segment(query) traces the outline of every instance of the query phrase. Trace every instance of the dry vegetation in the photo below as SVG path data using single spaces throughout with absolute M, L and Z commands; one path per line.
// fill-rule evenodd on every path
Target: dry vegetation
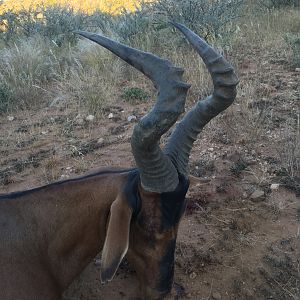
M 180 36 L 165 23 L 168 18 L 182 21 L 204 36 L 234 64 L 241 80 L 237 100 L 231 108 L 209 124 L 195 145 L 190 165 L 192 174 L 211 179 L 210 185 L 191 187 L 187 212 L 182 224 L 177 249 L 176 286 L 184 297 L 192 299 L 300 299 L 300 79 L 300 14 L 298 1 L 280 0 L 225 1 L 215 1 L 215 6 L 210 6 L 210 1 L 162 0 L 151 6 L 145 4 L 135 14 L 129 13 L 113 16 L 97 11 L 90 14 L 54 7 L 43 8 L 43 22 L 34 17 L 33 11 L 0 15 L 6 27 L 0 35 L 0 190 L 6 192 L 43 184 L 75 175 L 96 167 L 110 165 L 128 166 L 133 164 L 129 141 L 135 119 L 128 121 L 129 115 L 139 119 L 151 107 L 154 96 L 153 86 L 144 77 L 100 47 L 73 35 L 72 30 L 77 28 L 102 32 L 123 42 L 168 58 L 186 69 L 186 80 L 194 85 L 189 94 L 187 109 L 198 99 L 207 96 L 211 90 L 210 79 L 199 58 Z M 100 287 L 96 268 L 92 264 L 65 295 L 66 299 L 98 299 L 101 292 L 105 299 L 131 299 L 134 283 L 132 272 L 125 263 L 112 286 Z
M 65 0 L 5 0 L 0 2 L 0 13 L 10 11 L 15 12 L 19 12 L 23 10 L 34 10 L 39 12 L 42 5 L 43 6 L 50 7 L 56 5 L 63 7 L 67 6 L 77 11 L 88 13 L 92 13 L 98 10 L 114 14 L 118 14 L 125 9 L 130 11 L 134 11 L 139 6 L 141 1 L 137 0 L 95 0 L 91 1 Z

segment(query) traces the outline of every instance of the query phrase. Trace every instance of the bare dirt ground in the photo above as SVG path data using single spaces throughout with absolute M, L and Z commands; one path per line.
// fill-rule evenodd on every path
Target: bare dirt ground
M 247 83 L 258 67 L 263 75 L 258 86 L 257 98 L 248 103 L 247 110 L 256 111 L 263 106 L 267 120 L 251 142 L 248 133 L 238 128 L 237 119 L 246 121 L 240 107 L 248 95 L 241 93 L 233 110 L 210 124 L 196 143 L 192 154 L 190 168 L 193 175 L 210 179 L 210 183 L 192 186 L 188 194 L 189 204 L 180 227 L 176 253 L 175 286 L 181 296 L 177 298 L 198 299 L 277 299 L 300 299 L 300 218 L 299 183 L 289 184 L 285 177 L 280 175 L 281 165 L 280 156 L 287 120 L 294 124 L 299 108 L 300 93 L 299 82 L 300 74 L 289 69 L 284 61 L 265 58 L 265 64 L 245 58 L 240 63 L 242 82 Z M 132 106 L 120 99 L 117 104 L 106 106 L 104 117 L 89 121 L 84 120 L 87 115 L 71 106 L 45 108 L 38 111 L 25 111 L 13 115 L 13 120 L 0 115 L 0 156 L 0 188 L 3 193 L 24 189 L 81 174 L 90 169 L 105 166 L 132 166 L 134 162 L 131 154 L 129 140 L 135 122 L 128 122 L 127 117 L 134 114 L 139 119 L 152 104 L 144 103 Z M 133 299 L 137 284 L 134 271 L 124 262 L 113 281 L 103 287 L 99 282 L 99 261 L 97 257 L 65 293 L 64 300 L 95 299 Z M 113 112 L 113 118 L 107 118 Z

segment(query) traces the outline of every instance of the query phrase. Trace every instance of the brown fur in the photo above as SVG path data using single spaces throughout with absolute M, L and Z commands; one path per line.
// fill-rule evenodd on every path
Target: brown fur
M 56 300 L 61 299 L 62 293 L 91 260 L 103 249 L 102 256 L 101 277 L 104 282 L 111 279 L 128 249 L 128 259 L 136 270 L 140 283 L 139 294 L 142 299 L 162 299 L 170 292 L 171 286 L 167 285 L 165 291 L 158 287 L 161 274 L 162 259 L 168 249 L 170 242 L 176 240 L 178 224 L 166 230 L 162 227 L 162 218 L 160 194 L 145 191 L 138 186 L 141 203 L 139 214 L 132 219 L 132 209 L 123 192 L 124 187 L 129 177 L 129 172 L 120 171 L 124 173 L 101 173 L 54 184 L 14 195 L 1 195 L 0 203 L 0 300 Z M 103 169 L 108 172 L 117 170 Z
M 13 198 L 8 196 L 0 198 L 0 300 L 27 300 L 41 299 L 48 300 L 60 299 L 61 293 L 96 255 L 103 246 L 106 234 L 106 224 L 111 205 L 116 198 L 126 180 L 127 173 L 113 174 L 97 175 L 46 187 Z

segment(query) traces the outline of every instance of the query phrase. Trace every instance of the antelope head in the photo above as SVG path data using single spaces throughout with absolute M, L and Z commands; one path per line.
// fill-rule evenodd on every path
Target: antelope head
M 238 80 L 233 68 L 226 60 L 202 39 L 182 24 L 172 23 L 176 28 L 182 32 L 202 58 L 211 75 L 214 87 L 213 93 L 205 99 L 198 102 L 175 127 L 164 149 L 159 148 L 160 137 L 169 130 L 183 112 L 187 95 L 190 85 L 183 82 L 182 77 L 184 70 L 174 66 L 168 61 L 151 54 L 124 45 L 98 34 L 79 31 L 75 32 L 106 48 L 150 78 L 158 91 L 156 103 L 146 116 L 142 118 L 134 128 L 131 141 L 132 151 L 138 168 L 130 172 L 123 187 L 123 192 L 116 198 L 111 207 L 107 225 L 106 237 L 102 253 L 101 280 L 106 283 L 112 279 L 121 261 L 126 254 L 137 273 L 140 283 L 141 299 L 162 299 L 171 292 L 174 272 L 174 256 L 178 226 L 186 206 L 185 196 L 189 187 L 188 163 L 191 150 L 194 142 L 204 126 L 213 118 L 232 104 L 236 96 L 236 87 Z

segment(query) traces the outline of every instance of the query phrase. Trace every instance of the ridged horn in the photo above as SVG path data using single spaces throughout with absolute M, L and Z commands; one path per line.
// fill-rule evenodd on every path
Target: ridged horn
M 212 78 L 214 89 L 212 94 L 204 100 L 200 101 L 190 110 L 176 127 L 170 137 L 164 151 L 171 159 L 179 172 L 187 176 L 188 174 L 188 163 L 191 150 L 194 142 L 203 128 L 209 121 L 227 108 L 233 103 L 236 96 L 236 87 L 239 82 L 233 68 L 226 59 L 210 46 L 200 37 L 182 24 L 171 22 L 178 30 L 182 32 L 190 43 L 200 55 L 208 69 Z
M 161 137 L 176 121 L 179 116 L 184 110 L 187 92 L 190 86 L 182 81 L 182 77 L 184 70 L 173 66 L 170 61 L 163 59 L 152 54 L 135 49 L 98 34 L 81 31 L 74 32 L 79 34 L 93 41 L 106 48 L 140 71 L 150 79 L 154 84 L 158 91 L 157 101 L 149 113 L 141 119 L 134 129 L 131 140 L 132 151 L 137 165 L 140 171 L 141 183 L 144 189 L 148 191 L 161 193 L 175 190 L 178 184 L 178 174 L 169 157 L 162 152 L 159 146 L 159 142 Z

